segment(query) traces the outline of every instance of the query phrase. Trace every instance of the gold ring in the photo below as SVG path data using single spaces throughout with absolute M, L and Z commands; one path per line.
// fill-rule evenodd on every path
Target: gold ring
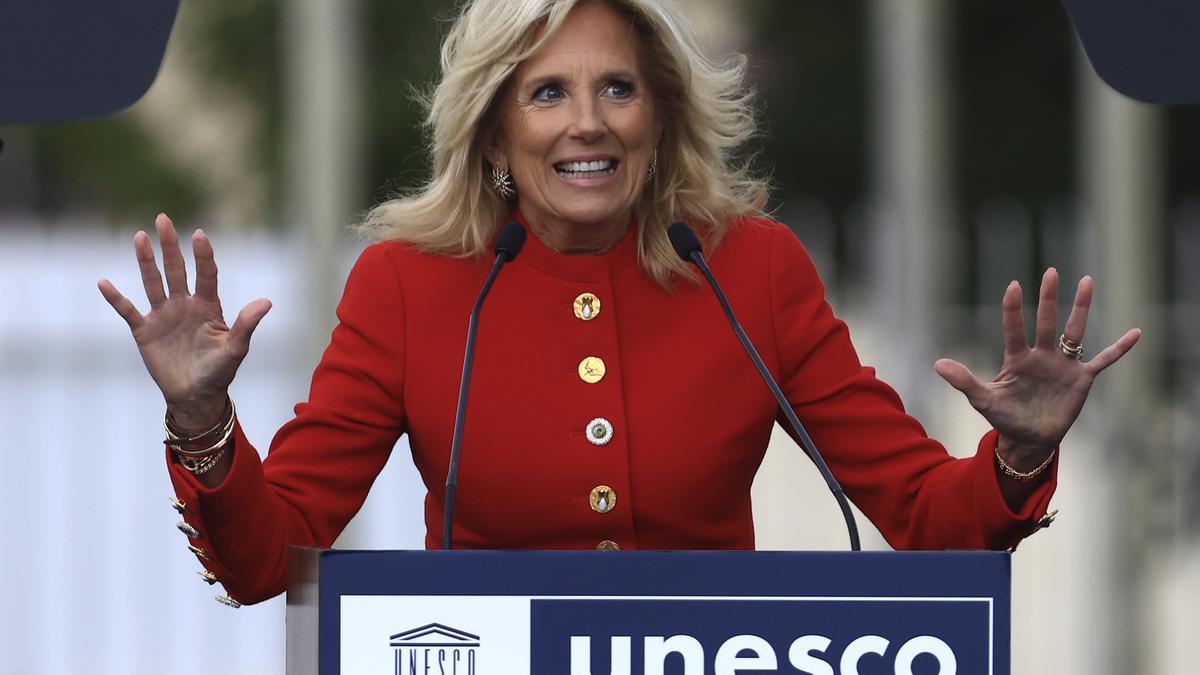
M 1060 350 L 1065 355 L 1071 358 L 1078 360 L 1082 359 L 1083 353 L 1083 348 L 1082 343 L 1067 338 L 1064 333 L 1059 337 L 1058 346 Z

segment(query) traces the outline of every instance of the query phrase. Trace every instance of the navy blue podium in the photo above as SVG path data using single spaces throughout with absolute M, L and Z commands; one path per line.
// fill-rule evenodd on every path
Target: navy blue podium
M 1007 553 L 977 552 L 899 553 L 663 552 L 340 551 L 297 548 L 292 551 L 287 608 L 287 672 L 353 675 L 729 675 L 759 672 L 822 675 L 1009 675 L 1010 559 Z

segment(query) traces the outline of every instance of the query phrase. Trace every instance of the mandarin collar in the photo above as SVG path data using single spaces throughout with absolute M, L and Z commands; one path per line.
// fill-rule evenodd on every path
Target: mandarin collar
M 520 210 L 516 208 L 510 216 L 525 228 L 527 236 L 516 263 L 523 263 L 547 275 L 569 281 L 607 281 L 637 262 L 636 223 L 631 220 L 624 235 L 613 248 L 603 254 L 585 254 L 569 255 L 556 252 L 548 248 L 532 231 Z

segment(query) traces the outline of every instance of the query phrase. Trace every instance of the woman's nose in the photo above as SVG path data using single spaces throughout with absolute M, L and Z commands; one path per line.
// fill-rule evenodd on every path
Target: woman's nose
M 574 116 L 569 131 L 571 138 L 590 143 L 596 141 L 605 135 L 607 131 L 600 102 L 592 98 L 577 99 L 574 108 Z

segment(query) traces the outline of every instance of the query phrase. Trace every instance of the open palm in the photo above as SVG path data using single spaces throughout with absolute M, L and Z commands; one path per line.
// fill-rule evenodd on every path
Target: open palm
M 255 300 L 242 309 L 232 327 L 226 325 L 217 291 L 217 270 L 211 244 L 206 234 L 197 229 L 192 238 L 197 277 L 194 294 L 189 292 L 186 269 L 175 229 L 169 218 L 161 214 L 156 218 L 156 229 L 162 250 L 166 289 L 155 260 L 149 236 L 140 230 L 134 237 L 134 246 L 150 312 L 144 315 L 105 278 L 97 284 L 102 294 L 129 326 L 148 371 L 163 393 L 170 410 L 189 420 L 215 419 L 223 408 L 227 389 L 247 352 L 252 332 L 270 308 L 270 302 L 264 299 Z
M 1027 448 L 1051 449 L 1058 445 L 1079 414 L 1096 376 L 1130 350 L 1140 337 L 1140 330 L 1132 329 L 1087 362 L 1066 354 L 1059 346 L 1057 330 L 1057 300 L 1059 280 L 1057 271 L 1050 267 L 1043 276 L 1037 310 L 1035 345 L 1028 346 L 1022 310 L 1021 288 L 1015 280 L 1007 288 L 1002 302 L 1005 343 L 1003 362 L 999 372 L 991 382 L 983 383 L 962 363 L 943 358 L 935 364 L 936 372 L 964 394 L 969 401 L 1008 442 Z M 1086 276 L 1079 281 L 1073 305 L 1062 335 L 1070 342 L 1082 345 L 1094 288 L 1093 278 Z

